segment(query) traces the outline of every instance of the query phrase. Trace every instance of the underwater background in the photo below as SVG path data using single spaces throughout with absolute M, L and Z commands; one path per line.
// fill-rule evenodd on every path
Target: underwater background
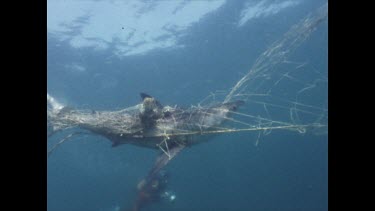
M 102 110 L 113 110 L 133 106 L 141 101 L 139 93 L 144 92 L 156 98 L 164 105 L 176 105 L 187 106 L 196 105 L 213 92 L 220 90 L 229 90 L 245 75 L 259 55 L 284 34 L 295 23 L 327 2 L 323 0 L 263 0 L 163 1 L 70 1 L 48 0 L 47 5 L 47 71 L 47 92 L 64 104 L 79 108 Z M 222 134 L 213 137 L 207 142 L 185 149 L 165 167 L 170 176 L 168 188 L 176 194 L 174 202 L 164 201 L 148 206 L 141 210 L 177 210 L 181 211 L 202 210 L 305 210 L 317 211 L 328 210 L 328 135 L 301 134 L 288 131 L 275 131 L 263 137 L 256 146 L 257 133 L 248 132 Z M 57 149 L 47 160 L 47 205 L 49 211 L 114 211 L 119 206 L 130 206 L 135 198 L 137 183 L 148 173 L 159 151 L 128 145 L 113 148 L 108 140 L 95 136 L 77 136 Z M 291 61 L 306 62 L 327 76 L 327 22 L 325 20 L 291 56 Z M 47 147 L 62 138 L 65 134 L 57 134 L 48 141 Z M 317 97 L 310 100 L 325 98 L 327 90 L 317 91 Z M 240 112 L 246 113 L 246 108 Z

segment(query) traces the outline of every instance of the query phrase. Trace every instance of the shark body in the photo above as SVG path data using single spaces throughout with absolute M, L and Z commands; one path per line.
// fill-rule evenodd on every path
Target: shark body
M 80 111 L 72 109 L 61 109 L 54 114 L 50 114 L 50 121 L 57 125 L 67 125 L 67 127 L 78 127 L 89 131 L 97 135 L 103 136 L 112 142 L 112 146 L 115 147 L 124 144 L 132 144 L 137 146 L 158 149 L 160 143 L 167 139 L 170 146 L 177 145 L 191 146 L 204 140 L 199 138 L 199 134 L 216 129 L 228 119 L 232 111 L 237 110 L 239 106 L 243 104 L 243 101 L 238 101 L 218 104 L 207 107 L 195 107 L 184 109 L 177 107 L 163 106 L 154 98 L 146 94 L 141 93 L 142 103 L 135 106 L 130 109 L 115 111 Z

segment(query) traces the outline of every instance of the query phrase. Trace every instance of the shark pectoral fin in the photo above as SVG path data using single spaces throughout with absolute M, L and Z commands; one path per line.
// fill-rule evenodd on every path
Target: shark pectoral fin
M 116 147 L 121 144 L 118 142 L 112 142 L 111 148 L 112 147 Z
M 111 147 L 117 147 L 117 146 L 125 144 L 125 142 L 122 142 L 118 140 L 110 140 L 112 144 Z

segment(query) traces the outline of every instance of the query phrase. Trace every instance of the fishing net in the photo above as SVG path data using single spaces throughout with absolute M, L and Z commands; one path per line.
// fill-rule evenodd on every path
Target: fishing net
M 275 130 L 289 130 L 304 133 L 311 131 L 317 134 L 325 134 L 327 130 L 328 115 L 327 100 L 327 87 L 328 81 L 326 68 L 318 69 L 308 62 L 293 62 L 289 58 L 303 42 L 309 38 L 312 33 L 327 17 L 327 4 L 304 18 L 285 33 L 281 39 L 275 42 L 264 52 L 258 57 L 246 75 L 238 81 L 234 87 L 227 92 L 216 92 L 210 95 L 196 106 L 184 109 L 176 106 L 152 107 L 147 106 L 144 102 L 129 108 L 116 111 L 100 111 L 71 109 L 58 103 L 54 98 L 47 94 L 47 121 L 48 137 L 59 131 L 77 127 L 111 138 L 152 139 L 152 144 L 168 154 L 169 144 L 185 144 L 194 141 L 197 136 L 248 131 L 257 131 L 259 136 L 266 135 Z M 70 134 L 51 149 L 53 150 L 58 146 L 74 135 Z M 240 102 L 246 102 L 243 106 L 236 105 Z M 145 133 L 145 127 L 153 128 Z M 240 111 L 237 107 L 243 107 Z M 215 118 L 223 118 L 219 121 Z M 151 125 L 145 125 L 146 121 Z M 149 119 L 144 120 L 142 116 Z M 160 143 L 155 145 L 154 142 Z

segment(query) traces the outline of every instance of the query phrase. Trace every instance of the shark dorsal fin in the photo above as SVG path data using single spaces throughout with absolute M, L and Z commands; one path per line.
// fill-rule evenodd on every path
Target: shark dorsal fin
M 158 108 L 163 108 L 163 107 L 160 102 L 153 97 L 145 93 L 140 93 L 140 95 L 142 99 L 142 101 L 143 101 L 148 98 L 149 98 L 153 99 L 155 103 Z
M 145 93 L 140 93 L 140 95 L 143 101 L 145 98 L 153 98 L 153 97 Z

